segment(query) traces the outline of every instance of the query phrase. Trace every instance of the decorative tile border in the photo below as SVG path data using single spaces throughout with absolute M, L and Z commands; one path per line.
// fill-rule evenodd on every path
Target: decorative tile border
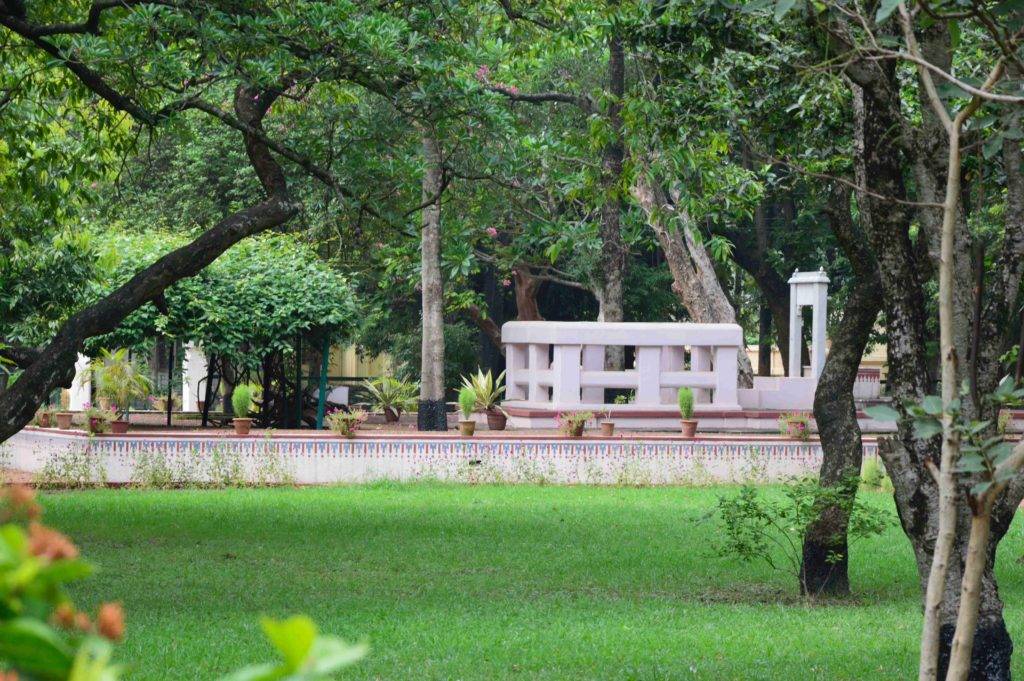
M 7 442 L 11 456 L 6 465 L 18 470 L 38 474 L 49 464 L 52 470 L 64 457 L 84 455 L 101 469 L 108 483 L 127 483 L 143 480 L 152 467 L 174 472 L 189 482 L 198 482 L 218 474 L 212 469 L 228 467 L 248 481 L 266 480 L 268 470 L 299 484 L 330 484 L 393 480 L 433 479 L 478 482 L 543 482 L 565 484 L 707 484 L 752 479 L 766 481 L 817 473 L 821 460 L 820 444 L 754 436 L 725 440 L 669 440 L 646 437 L 605 439 L 517 438 L 362 437 L 352 440 L 320 437 L 274 436 L 245 438 L 197 436 L 179 437 L 169 434 L 90 437 L 84 435 L 27 428 Z M 864 442 L 867 455 L 875 454 L 875 443 Z

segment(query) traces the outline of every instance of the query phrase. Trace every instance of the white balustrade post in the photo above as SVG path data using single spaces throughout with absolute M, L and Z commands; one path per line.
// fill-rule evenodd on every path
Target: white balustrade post
M 582 345 L 554 345 L 552 369 L 552 401 L 557 407 L 579 405 L 581 396 L 580 379 Z
M 527 349 L 525 345 L 519 344 L 508 344 L 506 348 L 506 383 L 505 400 L 522 400 L 526 398 L 526 390 L 522 387 L 522 383 L 527 361 Z
M 549 345 L 532 343 L 528 347 L 528 364 L 529 370 L 528 401 L 533 402 L 549 402 L 547 389 L 539 383 L 540 377 L 539 372 L 547 370 L 549 366 Z
M 800 377 L 802 373 L 801 357 L 802 339 L 802 316 L 796 288 L 791 284 L 791 289 L 789 309 L 789 336 L 788 359 L 788 377 Z
M 683 346 L 663 346 L 661 350 L 660 363 L 660 368 L 662 372 L 679 372 L 685 370 L 685 351 Z M 662 388 L 660 392 L 660 401 L 664 404 L 675 404 L 677 399 L 677 388 Z
M 199 403 L 204 397 L 204 384 L 208 369 L 207 360 L 201 349 L 191 342 L 185 344 L 182 366 L 183 379 L 182 388 L 182 405 L 183 411 L 200 411 Z
M 816 381 L 820 376 L 823 369 L 826 357 L 827 294 L 827 284 L 816 283 L 814 287 L 815 302 L 813 306 L 813 314 L 811 360 L 811 370 L 812 376 Z
M 735 408 L 738 404 L 738 354 L 739 348 L 734 346 L 720 346 L 715 349 L 715 357 L 714 364 L 716 384 L 712 405 L 723 408 Z
M 711 360 L 711 348 L 704 346 L 691 346 L 691 371 L 698 372 L 705 372 L 710 371 L 712 367 Z M 711 397 L 708 389 L 694 389 L 694 403 L 706 403 L 710 401 Z
M 603 371 L 605 364 L 605 350 L 604 346 L 596 345 L 585 345 L 582 351 L 582 367 L 583 371 Z M 589 404 L 602 404 L 604 401 L 604 388 L 598 387 L 582 387 L 582 402 Z
M 660 346 L 637 346 L 637 386 L 635 404 L 650 405 L 660 404 L 661 394 L 661 358 L 662 350 Z
M 90 403 L 91 399 L 91 381 L 89 380 L 87 370 L 91 360 L 86 356 L 79 352 L 75 367 L 75 375 L 69 391 L 69 410 L 74 411 L 80 411 L 84 409 L 86 404 Z

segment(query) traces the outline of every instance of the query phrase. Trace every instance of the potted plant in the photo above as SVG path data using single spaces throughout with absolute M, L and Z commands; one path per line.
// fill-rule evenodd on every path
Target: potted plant
M 477 372 L 469 377 L 463 376 L 462 380 L 463 386 L 473 390 L 477 398 L 477 407 L 485 412 L 489 430 L 503 431 L 507 424 L 507 414 L 497 405 L 506 388 L 502 383 L 505 375 L 503 371 L 495 380 L 490 370 L 485 373 L 479 368 Z
M 54 410 L 46 404 L 37 411 L 35 422 L 39 427 L 48 428 L 53 424 L 53 418 Z
M 101 406 L 94 406 L 90 403 L 85 403 L 83 414 L 89 434 L 97 434 L 106 432 L 109 428 L 109 424 L 116 417 L 116 413 L 113 409 L 105 408 Z
M 70 411 L 57 411 L 53 417 L 56 421 L 56 427 L 61 430 L 68 430 L 71 428 L 73 415 Z
M 416 405 L 419 392 L 419 385 L 415 383 L 404 381 L 392 376 L 382 376 L 375 379 L 363 381 L 363 386 L 371 396 L 371 410 L 384 412 L 385 422 L 392 423 L 399 421 L 402 411 L 412 411 Z
M 459 407 L 462 417 L 458 422 L 460 434 L 465 437 L 469 437 L 473 435 L 475 431 L 475 423 L 472 419 L 472 415 L 474 411 L 477 401 L 477 396 L 471 387 L 463 387 L 458 394 L 458 401 Z
M 247 384 L 236 385 L 231 398 L 232 407 L 234 413 L 233 424 L 236 435 L 244 436 L 249 434 L 252 426 L 252 419 L 249 415 L 254 411 L 254 396 L 257 390 L 254 386 Z
M 325 419 L 330 429 L 345 438 L 353 438 L 356 432 L 366 420 L 368 416 L 367 411 L 360 409 L 356 409 L 348 412 L 338 409 L 329 412 Z
M 610 410 L 604 413 L 603 418 L 600 422 L 599 426 L 601 435 L 604 437 L 611 437 L 614 433 L 615 423 L 611 419 L 611 414 Z
M 101 407 L 109 410 L 112 406 L 116 416 L 111 425 L 112 433 L 122 434 L 128 431 L 130 406 L 133 400 L 147 398 L 152 388 L 149 378 L 140 372 L 131 361 L 128 350 L 123 348 L 112 351 L 102 350 L 100 355 L 90 364 L 89 371 L 96 386 L 96 392 L 101 398 Z
M 796 439 L 803 440 L 807 440 L 810 435 L 810 418 L 805 414 L 793 412 L 781 415 L 779 421 L 779 426 L 780 434 Z
M 591 412 L 560 412 L 556 417 L 556 425 L 561 434 L 570 437 L 578 438 L 582 437 L 586 422 L 592 419 L 595 415 Z
M 681 421 L 681 428 L 682 436 L 686 438 L 693 438 L 697 429 L 698 421 L 693 418 L 694 408 L 694 397 L 692 389 L 688 387 L 680 387 L 677 395 Z

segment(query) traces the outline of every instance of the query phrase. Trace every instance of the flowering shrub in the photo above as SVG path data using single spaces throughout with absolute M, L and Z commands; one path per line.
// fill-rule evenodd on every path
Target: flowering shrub
M 83 413 L 89 432 L 96 433 L 106 432 L 109 427 L 109 423 L 117 418 L 118 412 L 116 405 L 106 408 L 98 406 L 93 406 L 90 402 L 86 402 L 83 406 Z
M 810 435 L 810 419 L 806 414 L 796 413 L 791 413 L 780 416 L 779 423 L 780 434 L 799 439 L 804 440 L 808 439 Z
M 586 422 L 594 418 L 594 413 L 589 412 L 561 412 L 556 415 L 556 426 L 561 434 L 568 436 L 575 437 L 581 436 Z
M 347 438 L 353 437 L 355 433 L 367 419 L 368 415 L 366 411 L 359 409 L 348 412 L 342 410 L 336 409 L 327 414 L 325 418 L 329 428 L 334 432 Z
M 114 644 L 124 637 L 126 620 L 120 603 L 100 604 L 94 618 L 74 605 L 66 593 L 66 584 L 86 578 L 94 571 L 91 565 L 80 558 L 78 549 L 67 536 L 40 523 L 41 510 L 31 489 L 14 485 L 0 492 L 0 680 L 9 681 L 36 679 L 48 681 L 118 681 L 124 669 L 113 661 Z M 264 633 L 282 660 L 249 666 L 226 677 L 223 681 L 307 681 L 330 678 L 334 672 L 359 660 L 367 652 L 364 645 L 352 646 L 339 639 L 319 635 L 315 624 L 307 617 L 297 616 L 281 621 L 264 618 L 261 622 Z

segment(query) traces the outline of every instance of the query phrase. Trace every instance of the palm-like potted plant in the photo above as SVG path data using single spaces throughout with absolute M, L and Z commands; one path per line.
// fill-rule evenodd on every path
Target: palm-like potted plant
M 458 397 L 459 409 L 461 413 L 462 417 L 459 421 L 459 429 L 462 436 L 469 437 L 473 435 L 475 431 L 475 423 L 472 419 L 472 415 L 475 409 L 477 401 L 477 396 L 471 387 L 463 387 L 460 391 Z
M 89 370 L 96 385 L 96 394 L 107 401 L 117 415 L 111 424 L 112 433 L 121 434 L 127 432 L 129 425 L 128 418 L 132 401 L 136 399 L 145 399 L 153 387 L 148 377 L 140 372 L 131 361 L 128 350 L 123 348 L 112 351 L 102 350 L 100 355 L 91 364 Z
M 694 397 L 692 389 L 685 387 L 681 387 L 678 391 L 678 403 L 681 420 L 681 431 L 684 438 L 693 438 L 697 429 L 698 421 L 693 418 L 694 408 Z
M 236 435 L 248 435 L 252 425 L 252 419 L 250 415 L 255 409 L 254 399 L 257 389 L 253 386 L 245 383 L 235 386 L 231 399 L 232 406 L 234 414 L 233 423 Z
M 505 390 L 503 383 L 505 371 L 498 375 L 497 380 L 493 377 L 491 371 L 484 372 L 481 368 L 476 373 L 468 377 L 462 376 L 463 387 L 473 390 L 476 396 L 476 408 L 483 410 L 486 415 L 489 430 L 501 431 L 505 429 L 507 422 L 507 415 L 498 404 Z
M 373 410 L 383 412 L 386 422 L 393 423 L 399 420 L 402 412 L 411 411 L 416 407 L 419 391 L 419 385 L 413 382 L 404 381 L 392 376 L 382 376 L 375 379 L 363 381 L 363 386 L 370 395 L 371 399 L 370 403 Z

